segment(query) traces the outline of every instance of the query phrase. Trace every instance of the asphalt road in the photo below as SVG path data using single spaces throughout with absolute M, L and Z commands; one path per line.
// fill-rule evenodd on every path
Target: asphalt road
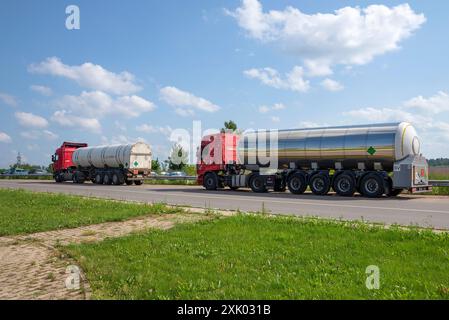
M 211 192 L 197 186 L 178 186 L 156 185 L 128 186 L 114 186 L 96 185 L 89 183 L 81 185 L 76 185 L 69 182 L 61 184 L 50 181 L 8 180 L 0 180 L 0 188 L 21 188 L 35 191 L 56 192 L 79 195 L 145 202 L 164 202 L 170 204 L 219 209 L 250 211 L 260 211 L 264 207 L 266 211 L 278 214 L 292 214 L 300 216 L 313 216 L 351 220 L 362 220 L 389 224 L 412 225 L 449 230 L 449 197 L 417 196 L 402 195 L 396 198 L 368 199 L 357 196 L 350 198 L 339 197 L 335 195 L 321 196 L 315 196 L 311 194 L 293 195 L 288 192 L 282 193 L 255 194 L 247 190 L 240 190 L 236 191 L 226 190 Z

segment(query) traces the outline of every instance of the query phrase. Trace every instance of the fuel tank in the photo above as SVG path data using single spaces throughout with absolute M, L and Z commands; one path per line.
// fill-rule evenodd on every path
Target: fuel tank
M 280 169 L 292 168 L 313 169 L 352 169 L 381 170 L 392 171 L 395 162 L 402 160 L 411 155 L 420 155 L 420 140 L 415 129 L 410 123 L 402 122 L 403 123 L 379 124 L 334 127 L 285 130 L 266 132 L 268 131 L 257 131 L 244 133 L 239 140 L 238 149 L 239 162 L 248 166 L 254 165 L 262 167 L 276 167 Z M 271 157 L 269 165 L 265 159 Z
M 137 143 L 124 145 L 113 145 L 79 148 L 73 153 L 72 160 L 76 166 L 87 168 L 87 167 L 102 168 L 120 168 L 136 170 L 151 170 L 151 149 L 149 145 L 138 141 Z

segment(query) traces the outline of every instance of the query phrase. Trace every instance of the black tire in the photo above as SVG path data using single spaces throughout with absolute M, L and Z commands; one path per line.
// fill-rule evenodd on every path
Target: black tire
M 250 180 L 250 187 L 253 192 L 258 193 L 263 193 L 267 192 L 267 188 L 265 184 L 265 179 L 264 177 L 259 175 L 260 174 L 256 174 L 252 176 Z
M 143 181 L 141 180 L 134 180 L 134 184 L 137 186 L 139 186 L 143 184 Z
M 294 173 L 288 178 L 287 185 L 287 186 L 290 192 L 294 194 L 303 194 L 306 190 L 307 189 L 306 176 L 305 174 L 301 172 L 296 172 L 298 173 Z
M 103 184 L 103 175 L 101 173 L 97 173 L 95 176 L 94 180 L 95 182 L 93 183 L 99 184 Z
M 129 186 L 133 184 L 133 181 L 131 180 L 125 180 L 125 184 Z
M 108 173 L 106 173 L 103 178 L 103 183 L 106 185 L 111 185 L 112 183 L 112 178 L 110 174 Z
M 72 182 L 74 183 L 78 183 L 77 179 L 77 175 L 76 174 L 72 174 Z
M 62 176 L 59 174 L 58 173 L 55 177 L 54 176 L 55 182 L 60 183 L 64 182 L 63 181 Z
M 330 177 L 326 174 L 323 174 L 319 173 L 314 175 L 310 178 L 309 186 L 313 194 L 318 195 L 327 195 L 330 190 L 331 185 L 330 181 Z
M 122 174 L 120 173 L 114 173 L 112 176 L 112 183 L 115 185 L 122 185 L 124 182 L 124 178 Z
M 383 177 L 376 173 L 370 173 L 368 174 L 362 178 L 360 185 L 360 190 L 363 196 L 370 198 L 378 198 L 382 196 L 385 192 L 385 188 L 384 184 L 385 182 Z
M 350 174 L 343 173 L 339 175 L 334 179 L 333 187 L 334 191 L 340 196 L 349 197 L 353 196 L 356 191 L 356 181 L 354 177 Z
M 218 186 L 218 177 L 215 173 L 209 172 L 204 176 L 203 183 L 203 187 L 207 190 L 214 191 L 212 190 L 217 190 Z

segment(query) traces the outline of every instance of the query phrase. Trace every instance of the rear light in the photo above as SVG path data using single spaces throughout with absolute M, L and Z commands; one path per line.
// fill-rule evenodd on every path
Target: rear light
M 133 170 L 133 174 L 136 175 L 138 174 L 138 170 Z

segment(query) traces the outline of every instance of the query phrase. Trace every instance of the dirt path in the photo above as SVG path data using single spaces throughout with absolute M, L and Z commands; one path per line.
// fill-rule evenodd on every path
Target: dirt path
M 119 222 L 110 222 L 71 229 L 58 230 L 25 235 L 6 237 L 0 237 L 0 299 L 90 299 L 90 287 L 81 270 L 71 261 L 67 257 L 63 256 L 54 248 L 58 245 L 66 245 L 72 243 L 92 242 L 101 241 L 107 238 L 118 237 L 135 232 L 140 232 L 151 228 L 168 229 L 179 223 L 194 222 L 207 217 L 206 215 L 194 214 L 176 214 L 171 215 L 149 216 Z M 80 279 L 77 287 L 76 279 Z

